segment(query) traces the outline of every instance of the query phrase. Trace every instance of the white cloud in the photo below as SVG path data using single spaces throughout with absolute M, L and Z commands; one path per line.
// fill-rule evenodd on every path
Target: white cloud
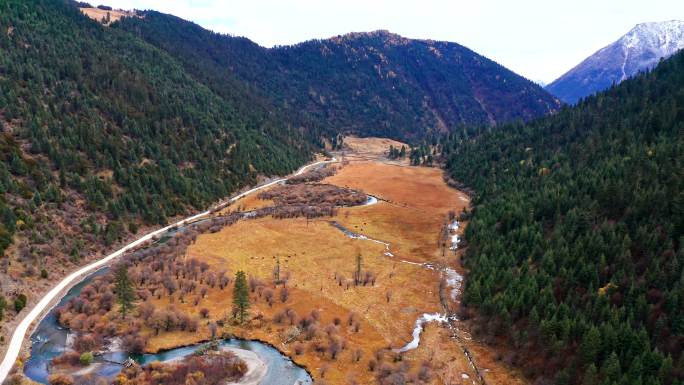
M 408 37 L 453 41 L 464 45 L 531 79 L 540 79 L 548 82 L 560 75 L 600 48 L 609 44 L 640 22 L 684 19 L 684 0 L 581 0 L 569 1 L 547 0 L 425 0 L 419 1 L 391 0 L 262 0 L 101 0 L 107 4 L 119 8 L 154 9 L 188 19 L 214 31 L 247 37 L 264 46 L 291 44 L 314 38 L 324 38 L 353 31 L 364 31 L 386 29 Z

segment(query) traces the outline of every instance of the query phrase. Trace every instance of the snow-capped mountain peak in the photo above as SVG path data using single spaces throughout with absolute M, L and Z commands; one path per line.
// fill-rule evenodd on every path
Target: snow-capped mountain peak
M 663 58 L 669 57 L 684 47 L 684 21 L 673 20 L 661 22 L 650 22 L 638 24 L 626 34 L 613 43 L 601 49 L 545 88 L 549 91 L 568 103 L 574 103 L 579 99 L 609 87 L 614 83 L 618 83 L 642 71 L 651 69 Z
M 653 67 L 662 58 L 668 57 L 684 47 L 684 21 L 672 20 L 673 21 L 641 23 L 637 25 L 617 42 L 622 46 L 625 53 L 623 63 L 627 64 L 632 57 L 639 62 L 632 63 L 632 67 L 636 67 L 637 71 Z M 623 72 L 621 81 L 634 74 Z

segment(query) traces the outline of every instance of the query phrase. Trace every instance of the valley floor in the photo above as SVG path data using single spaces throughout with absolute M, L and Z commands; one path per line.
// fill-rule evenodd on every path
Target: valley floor
M 448 187 L 439 168 L 409 167 L 405 160 L 388 161 L 384 154 L 388 140 L 350 138 L 346 150 L 336 153 L 335 173 L 319 181 L 282 186 L 274 184 L 254 194 L 249 194 L 211 215 L 223 225 L 208 225 L 204 230 L 162 247 L 161 253 L 170 257 L 165 275 L 157 273 L 160 261 L 148 256 L 148 264 L 131 268 L 134 281 L 142 283 L 136 289 L 148 293 L 126 320 L 121 318 L 116 307 L 101 309 L 85 323 L 87 308 L 70 305 L 59 321 L 80 333 L 98 333 L 121 337 L 129 333 L 139 334 L 148 353 L 194 344 L 217 336 L 259 340 L 270 344 L 307 369 L 317 383 L 344 384 L 368 384 L 398 376 L 411 383 L 440 384 L 525 384 L 520 374 L 497 360 L 497 353 L 470 338 L 467 325 L 456 318 L 463 278 L 458 241 L 467 223 L 458 220 L 460 213 L 470 205 L 468 195 Z M 233 283 L 216 285 L 216 277 L 230 277 L 243 270 L 249 281 L 250 312 L 247 321 L 239 324 L 233 315 Z M 294 211 L 273 211 L 273 215 L 251 215 L 270 207 L 293 208 L 292 201 L 307 202 L 304 206 L 332 199 L 339 205 L 329 216 L 290 214 Z M 161 327 L 174 323 L 178 316 L 199 321 L 194 329 Z M 91 288 L 81 294 L 81 300 L 102 304 Z M 348 206 L 341 202 L 357 202 L 360 197 L 367 204 Z M 96 282 L 97 292 L 106 293 L 108 287 Z M 220 222 L 235 215 L 241 220 Z M 281 203 L 289 198 L 290 207 Z
M 363 149 L 363 140 L 355 140 L 352 152 L 336 154 L 343 163 L 337 174 L 320 182 L 359 190 L 378 198 L 378 204 L 341 208 L 334 217 L 277 219 L 267 217 L 239 222 L 214 233 L 201 234 L 184 257 L 208 263 L 211 270 L 244 271 L 255 280 L 250 312 L 253 318 L 247 325 L 225 325 L 223 332 L 243 338 L 265 340 L 293 358 L 295 362 L 306 367 L 316 379 L 335 384 L 356 383 L 373 383 L 381 370 L 399 370 L 400 365 L 409 365 L 408 376 L 433 384 L 479 384 L 481 374 L 488 384 L 524 384 L 519 374 L 494 359 L 495 355 L 486 348 L 472 341 L 454 316 L 449 323 L 425 322 L 417 348 L 411 345 L 418 320 L 426 314 L 447 318 L 457 308 L 460 282 L 447 281 L 460 273 L 459 252 L 450 250 L 449 213 L 458 215 L 469 203 L 467 195 L 450 188 L 444 183 L 441 170 L 436 168 L 410 167 L 401 162 L 389 162 L 380 154 L 386 147 L 375 144 Z M 177 302 L 172 306 L 191 314 L 207 308 L 210 320 L 230 319 L 232 295 L 216 287 L 198 304 Z M 208 338 L 208 329 L 199 333 L 173 332 L 151 337 L 147 350 L 155 351 L 192 343 Z M 289 312 L 298 320 L 309 316 L 313 310 L 316 314 L 318 328 L 327 330 L 329 337 L 302 337 L 307 333 L 295 322 L 275 322 Z M 245 211 L 274 204 L 251 195 L 227 208 Z M 289 295 L 284 303 L 279 297 L 280 286 L 272 284 L 273 273 L 279 260 L 281 276 L 286 276 Z M 375 278 L 373 284 L 354 285 L 353 277 L 360 254 L 363 273 L 368 272 Z M 334 339 L 343 346 L 333 359 L 329 346 Z M 171 305 L 166 297 L 154 302 L 157 309 Z M 271 305 L 265 297 L 276 296 Z M 475 368 L 467 355 L 474 356 Z M 466 223 L 462 223 L 457 235 L 461 233 Z

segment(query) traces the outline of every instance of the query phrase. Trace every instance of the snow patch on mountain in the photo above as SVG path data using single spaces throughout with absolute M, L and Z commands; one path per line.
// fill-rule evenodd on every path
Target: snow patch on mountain
M 579 99 L 610 87 L 613 83 L 618 83 L 641 72 L 649 70 L 656 66 L 661 59 L 665 59 L 684 48 L 684 21 L 672 20 L 671 21 L 642 23 L 637 25 L 620 39 L 598 51 L 555 81 L 549 84 L 546 89 L 568 103 L 574 103 Z
M 615 43 L 623 46 L 624 57 L 623 59 L 624 67 L 628 67 L 630 71 L 624 71 L 622 80 L 635 74 L 640 71 L 650 69 L 656 65 L 660 59 L 669 57 L 684 47 L 684 21 L 673 20 L 659 23 L 645 23 L 639 24 Z

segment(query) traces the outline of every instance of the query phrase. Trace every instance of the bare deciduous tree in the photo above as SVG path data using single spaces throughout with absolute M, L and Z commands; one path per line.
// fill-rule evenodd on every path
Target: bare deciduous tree
M 287 286 L 283 286 L 280 290 L 280 299 L 282 303 L 286 303 L 288 301 L 289 297 L 289 290 Z

